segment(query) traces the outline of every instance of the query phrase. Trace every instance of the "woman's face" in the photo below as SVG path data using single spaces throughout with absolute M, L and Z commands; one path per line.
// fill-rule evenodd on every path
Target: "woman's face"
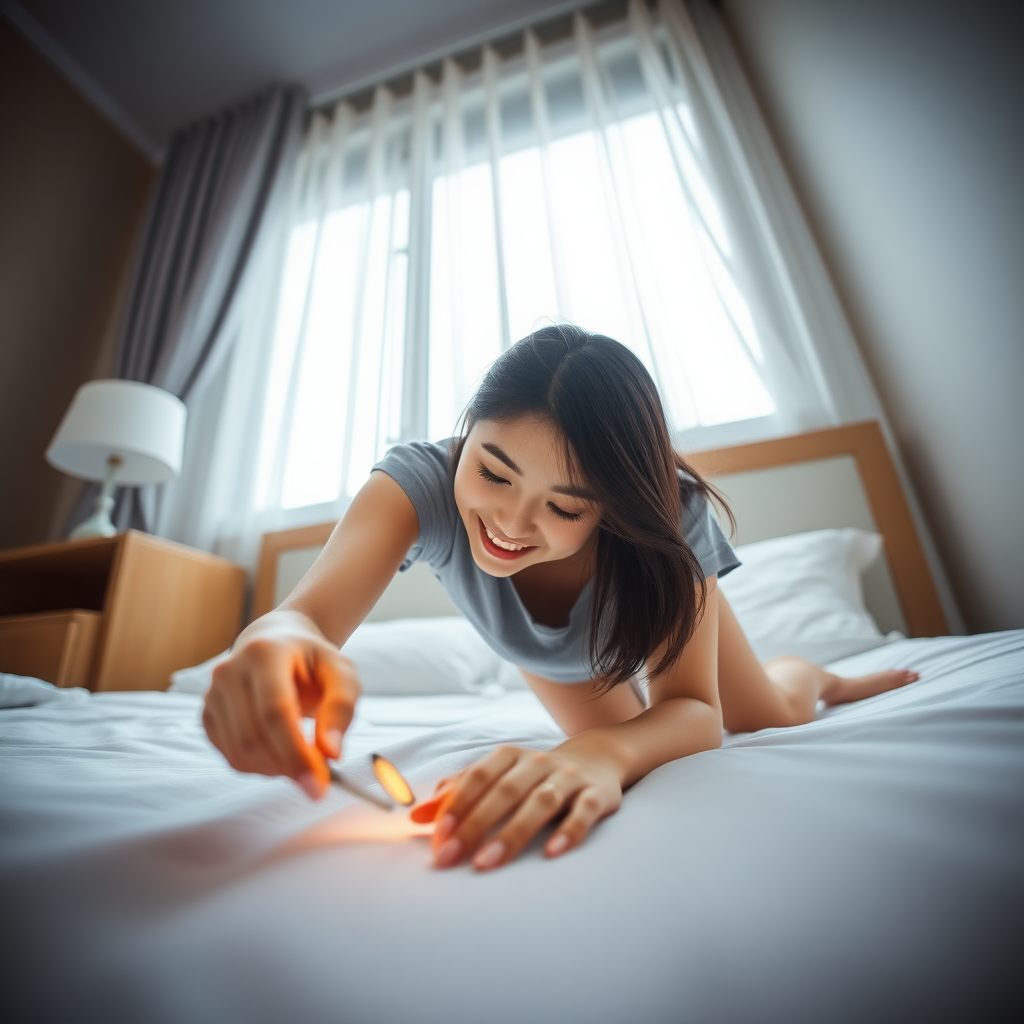
M 530 416 L 509 421 L 481 420 L 473 426 L 465 443 L 454 481 L 454 494 L 477 566 L 494 577 L 510 576 L 529 565 L 571 557 L 581 551 L 596 530 L 600 517 L 599 506 L 587 492 L 572 484 L 565 463 L 565 442 L 558 430 L 547 419 Z

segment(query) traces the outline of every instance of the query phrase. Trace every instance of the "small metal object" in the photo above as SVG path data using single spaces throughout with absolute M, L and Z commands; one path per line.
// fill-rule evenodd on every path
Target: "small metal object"
M 394 809 L 395 804 L 386 797 L 382 797 L 355 784 L 345 778 L 338 767 L 328 762 L 328 767 L 332 781 L 338 786 L 347 792 L 384 810 L 389 811 Z
M 386 796 L 382 797 L 353 783 L 344 777 L 339 767 L 335 764 L 328 762 L 328 767 L 332 781 L 341 788 L 355 796 L 388 811 L 393 810 L 396 805 L 411 806 L 415 801 L 412 789 L 396 767 L 387 759 L 375 752 L 372 756 L 373 771 Z

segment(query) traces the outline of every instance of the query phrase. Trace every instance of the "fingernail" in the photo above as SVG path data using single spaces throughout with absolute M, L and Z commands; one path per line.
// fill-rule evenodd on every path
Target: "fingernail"
M 298 782 L 301 787 L 311 799 L 315 800 L 320 797 L 322 790 L 322 785 L 319 779 L 313 773 L 304 773 L 299 777 Z
M 505 855 L 506 847 L 504 843 L 500 841 L 493 841 L 483 848 L 475 857 L 473 863 L 476 868 L 486 870 L 497 866 Z
M 557 856 L 565 851 L 570 846 L 570 839 L 564 834 L 559 834 L 552 838 L 547 847 L 548 856 Z
M 443 843 L 454 830 L 457 824 L 457 819 L 452 813 L 447 813 L 435 824 L 434 835 L 435 842 Z
M 338 728 L 332 728 L 327 730 L 325 738 L 332 754 L 335 759 L 340 756 L 343 734 Z
M 435 854 L 434 861 L 434 865 L 441 868 L 448 867 L 457 862 L 462 852 L 462 844 L 458 838 L 451 838 L 441 845 Z

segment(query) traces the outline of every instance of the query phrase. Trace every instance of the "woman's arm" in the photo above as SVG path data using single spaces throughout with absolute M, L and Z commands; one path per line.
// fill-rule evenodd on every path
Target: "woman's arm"
M 448 867 L 474 851 L 502 820 L 506 821 L 474 858 L 475 867 L 492 868 L 512 860 L 537 832 L 563 811 L 569 811 L 546 845 L 548 855 L 557 855 L 579 844 L 596 822 L 619 808 L 622 791 L 663 763 L 721 745 L 722 721 L 717 686 L 718 597 L 715 577 L 707 580 L 707 597 L 702 617 L 677 662 L 650 682 L 651 706 L 625 721 L 593 727 L 574 735 L 550 752 L 528 751 L 512 747 L 501 747 L 468 769 L 440 799 L 434 840 L 436 864 Z
M 706 599 L 702 617 L 680 656 L 667 671 L 651 679 L 649 686 L 650 706 L 636 717 L 616 725 L 593 728 L 568 740 L 557 749 L 582 752 L 593 750 L 614 763 L 623 788 L 630 786 L 660 765 L 688 754 L 719 747 L 722 740 L 722 718 L 718 690 L 718 594 L 716 577 L 706 580 Z
M 202 718 L 210 739 L 236 770 L 293 777 L 313 798 L 322 794 L 329 778 L 325 757 L 339 757 L 342 737 L 351 720 L 360 686 L 352 663 L 338 650 L 381 595 L 418 535 L 419 525 L 414 506 L 399 485 L 384 473 L 376 472 L 359 492 L 313 566 L 281 606 L 249 625 L 236 639 L 230 658 L 215 670 Z M 299 725 L 302 715 L 316 716 L 315 745 L 307 744 Z
M 619 724 L 635 717 L 645 710 L 646 706 L 637 685 L 624 684 L 602 692 L 593 682 L 571 684 L 557 683 L 524 670 L 520 670 L 532 690 L 561 729 L 570 737 L 595 727 Z
M 403 489 L 387 474 L 377 470 L 360 490 L 312 566 L 277 610 L 262 617 L 243 630 L 236 643 L 261 632 L 284 611 L 298 613 L 309 619 L 323 637 L 340 647 L 363 620 L 386 588 L 418 537 L 419 525 L 415 508 Z

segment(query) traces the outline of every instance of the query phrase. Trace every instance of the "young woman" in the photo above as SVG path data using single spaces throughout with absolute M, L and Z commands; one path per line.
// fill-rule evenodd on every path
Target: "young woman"
M 558 325 L 518 342 L 493 364 L 467 411 L 461 438 L 441 444 L 413 443 L 396 447 L 376 466 L 310 571 L 282 605 L 241 632 L 229 660 L 216 669 L 203 720 L 212 741 L 237 770 L 292 777 L 315 799 L 327 788 L 326 758 L 337 758 L 360 690 L 353 664 L 338 650 L 366 615 L 401 565 L 426 560 L 455 603 L 497 652 L 514 663 L 568 738 L 549 753 L 502 746 L 441 786 L 434 798 L 412 812 L 419 821 L 434 821 L 434 864 L 447 868 L 469 857 L 479 870 L 507 864 L 544 827 L 560 818 L 544 849 L 553 857 L 578 845 L 597 821 L 619 808 L 623 790 L 665 762 L 720 746 L 722 733 L 800 724 L 812 719 L 819 699 L 831 704 L 856 700 L 911 682 L 916 673 L 890 671 L 848 680 L 793 656 L 759 664 L 715 581 L 740 564 L 710 511 L 708 486 L 673 452 L 656 386 L 636 356 L 609 338 Z M 307 745 L 299 726 L 301 715 L 316 716 L 315 743 Z

